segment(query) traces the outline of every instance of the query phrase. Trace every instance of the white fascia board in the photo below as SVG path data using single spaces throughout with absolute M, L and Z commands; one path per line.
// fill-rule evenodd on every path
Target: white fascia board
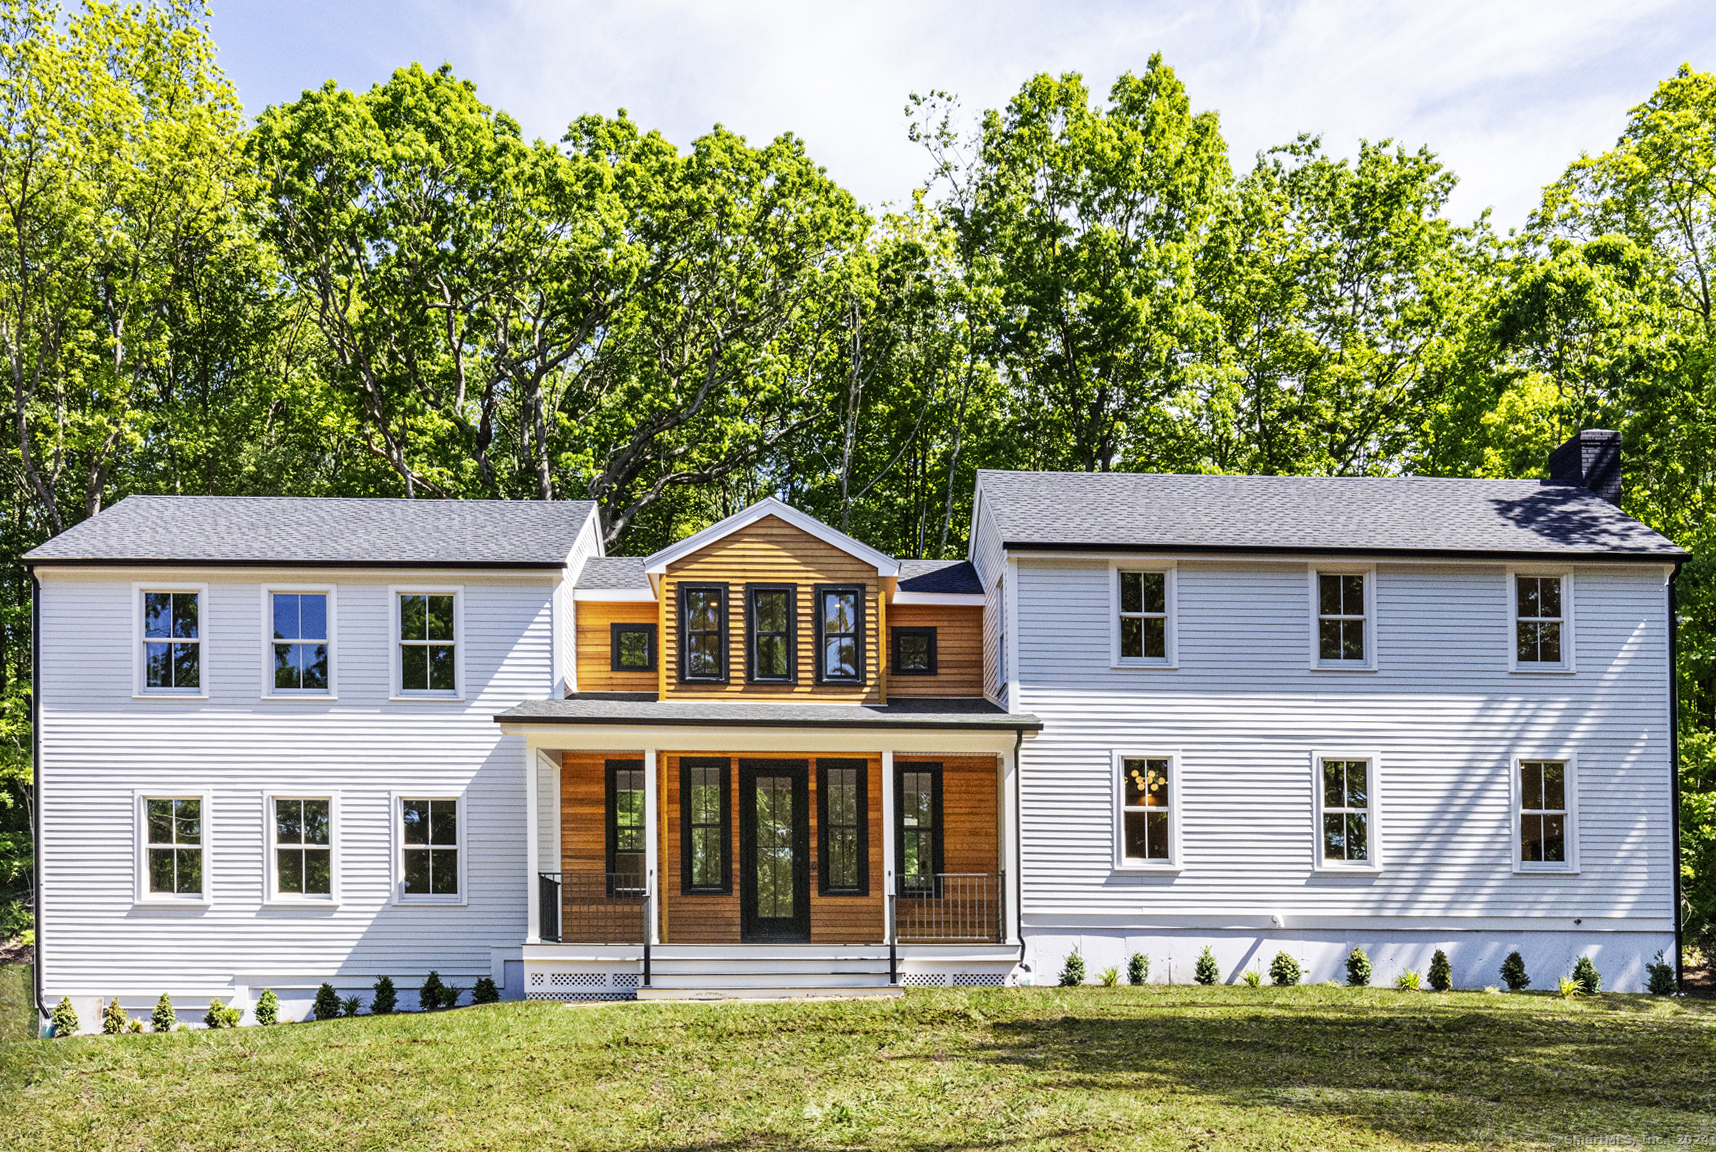
M 658 598 L 652 587 L 647 587 L 608 589 L 601 588 L 573 589 L 573 597 L 575 601 L 586 601 L 620 603 L 647 602 L 652 603 Z
M 986 605 L 987 597 L 981 594 L 927 593 L 905 592 L 896 591 L 890 602 L 895 605 L 913 605 L 981 608 Z
M 647 558 L 645 572 L 653 578 L 664 575 L 669 565 L 734 532 L 773 515 L 814 537 L 875 567 L 880 577 L 897 577 L 900 565 L 897 560 L 835 529 L 771 496 Z
M 700 752 L 763 753 L 778 751 L 855 754 L 880 753 L 884 750 L 915 755 L 1000 755 L 1012 752 L 1016 736 L 1013 729 L 979 731 L 859 729 L 815 726 L 783 728 L 728 726 L 512 723 L 500 723 L 502 734 L 522 736 L 531 752 L 554 753 L 566 751 L 623 751 L 695 749 Z M 1035 734 L 1026 732 L 1027 741 Z

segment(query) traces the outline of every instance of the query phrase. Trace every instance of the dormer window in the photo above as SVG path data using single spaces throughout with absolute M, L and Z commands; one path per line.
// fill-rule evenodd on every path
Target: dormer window
M 791 585 L 748 585 L 746 590 L 747 602 L 747 668 L 749 681 L 757 683 L 791 683 L 796 681 L 796 588 Z
M 726 585 L 685 584 L 680 586 L 679 605 L 680 676 L 683 681 L 725 682 L 727 678 L 726 665 L 727 637 Z

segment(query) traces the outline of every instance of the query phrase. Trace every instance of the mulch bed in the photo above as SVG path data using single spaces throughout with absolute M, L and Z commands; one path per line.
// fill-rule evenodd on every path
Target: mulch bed
M 0 942 L 0 964 L 29 964 L 34 962 L 34 949 L 33 945 Z

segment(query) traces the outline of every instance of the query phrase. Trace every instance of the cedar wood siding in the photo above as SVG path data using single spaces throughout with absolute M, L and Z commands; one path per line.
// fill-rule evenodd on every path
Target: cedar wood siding
M 615 623 L 658 624 L 658 605 L 653 602 L 623 602 L 579 601 L 577 605 L 577 659 L 579 672 L 577 687 L 578 692 L 654 692 L 658 690 L 658 672 L 617 672 L 612 670 L 611 625 Z M 660 638 L 658 634 L 656 655 L 660 659 Z
M 983 659 L 982 608 L 895 604 L 888 607 L 888 627 L 936 627 L 937 674 L 933 676 L 903 676 L 891 671 L 887 683 L 888 698 L 931 697 L 981 697 L 983 693 Z M 891 634 L 886 659 L 892 660 Z
M 1110 574 L 1106 562 L 1030 557 L 1019 558 L 1021 707 L 1044 719 L 1044 732 L 1021 750 L 1024 925 L 1047 930 L 1093 916 L 1124 925 L 1146 906 L 1151 917 L 1250 916 L 1530 917 L 1535 924 L 1641 917 L 1652 931 L 1672 931 L 1669 732 L 1664 571 L 1656 565 L 1573 565 L 1575 674 L 1509 673 L 1508 575 L 1502 565 L 1377 564 L 1376 672 L 1310 671 L 1310 583 L 1306 563 L 1185 562 L 1178 565 L 1178 669 L 1114 669 L 1109 662 Z M 1182 870 L 1177 876 L 1114 872 L 1112 752 L 1181 752 Z M 1314 873 L 1312 754 L 1379 752 L 1382 762 L 1378 808 L 1384 851 L 1380 875 Z M 1510 758 L 1577 754 L 1579 875 L 1515 874 Z
M 769 697 L 802 701 L 879 703 L 883 696 L 881 649 L 886 636 L 877 571 L 872 566 L 770 515 L 670 565 L 662 583 L 662 608 L 666 626 L 660 641 L 665 699 L 725 699 Z M 797 587 L 797 684 L 751 684 L 746 681 L 744 596 L 746 583 L 790 583 Z M 866 590 L 863 626 L 865 681 L 862 685 L 820 685 L 815 681 L 813 595 L 815 584 L 861 584 Z M 728 674 L 726 683 L 685 683 L 679 679 L 677 622 L 679 585 L 684 582 L 728 585 Z

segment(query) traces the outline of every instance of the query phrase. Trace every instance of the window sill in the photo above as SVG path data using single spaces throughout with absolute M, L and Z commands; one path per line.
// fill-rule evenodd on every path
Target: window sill
M 283 896 L 277 895 L 264 898 L 262 902 L 264 907 L 307 909 L 325 909 L 338 908 L 341 900 L 331 897 L 296 897 L 289 895 Z
M 394 897 L 392 903 L 396 906 L 448 907 L 459 907 L 467 905 L 467 900 L 463 897 L 439 896 L 403 895 Z
M 1319 860 L 1313 863 L 1314 872 L 1321 874 L 1377 875 L 1385 871 L 1381 863 L 1345 863 L 1327 862 Z
M 1533 667 L 1517 664 L 1510 668 L 1510 673 L 1530 675 L 1572 675 L 1576 671 L 1573 667 L 1561 666 L 1551 666 Z
M 1129 862 L 1122 864 L 1114 865 L 1112 870 L 1118 874 L 1176 874 L 1183 871 L 1183 865 L 1176 862 L 1148 863 L 1133 862 Z
M 430 702 L 463 702 L 465 698 L 463 694 L 436 693 L 423 692 L 425 693 L 393 694 L 388 698 L 390 702 L 412 702 L 417 703 Z
M 300 692 L 298 693 L 262 693 L 259 698 L 266 701 L 325 702 L 337 701 L 338 697 L 335 693 L 315 692 Z
M 209 896 L 177 896 L 162 894 L 151 894 L 134 899 L 134 906 L 149 908 L 169 908 L 174 907 L 197 908 L 207 908 L 212 906 L 213 902 Z
M 1515 863 L 1512 870 L 1515 875 L 1529 875 L 1570 876 L 1579 874 L 1579 868 L 1566 865 L 1535 865 L 1524 863 Z
M 169 691 L 145 691 L 134 692 L 132 698 L 136 700 L 170 700 L 193 701 L 206 701 L 210 698 L 208 692 L 192 693 Z
M 1350 664 L 1335 662 L 1319 662 L 1311 666 L 1311 670 L 1315 672 L 1364 673 L 1373 673 L 1379 670 L 1375 663 L 1366 663 L 1354 662 Z
M 1178 670 L 1177 663 L 1164 660 L 1123 660 L 1111 661 L 1110 668 L 1118 670 Z

